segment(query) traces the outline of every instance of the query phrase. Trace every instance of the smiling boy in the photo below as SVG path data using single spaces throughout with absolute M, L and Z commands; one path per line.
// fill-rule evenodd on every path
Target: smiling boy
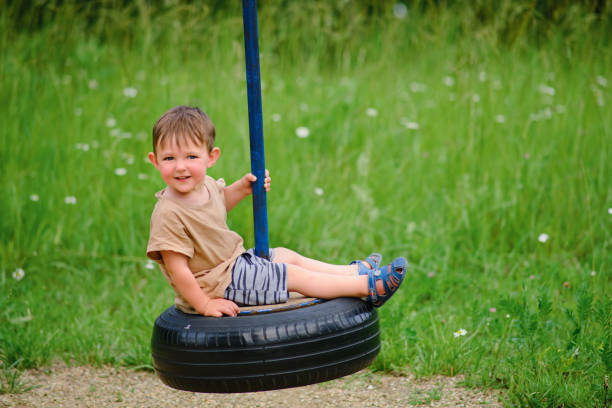
M 286 248 L 275 248 L 270 250 L 270 261 L 255 256 L 252 250 L 246 251 L 241 237 L 226 226 L 227 213 L 252 192 L 252 184 L 257 178 L 249 172 L 228 187 L 222 179 L 216 181 L 206 174 L 220 157 L 220 149 L 214 146 L 215 130 L 210 118 L 198 108 L 179 106 L 168 111 L 157 121 L 153 129 L 153 151 L 148 154 L 149 159 L 159 172 L 167 187 L 156 194 L 158 200 L 152 214 L 147 256 L 158 262 L 166 278 L 175 291 L 175 304 L 181 311 L 209 316 L 236 316 L 239 311 L 238 303 L 248 305 L 279 303 L 287 301 L 289 290 L 308 296 L 330 299 L 337 297 L 360 297 L 378 307 L 385 303 L 395 292 L 403 281 L 406 270 L 406 260 L 400 257 L 380 268 L 381 255 L 372 254 L 363 261 L 354 261 L 349 265 L 333 265 L 305 257 Z M 271 180 L 267 170 L 264 189 L 269 192 Z

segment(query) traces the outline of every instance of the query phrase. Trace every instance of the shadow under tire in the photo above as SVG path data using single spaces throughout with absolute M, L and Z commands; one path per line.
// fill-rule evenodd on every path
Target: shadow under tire
M 171 306 L 156 319 L 152 336 L 152 354 L 155 371 L 165 384 L 176 389 L 196 392 L 231 393 L 261 391 L 308 385 L 341 377 L 365 368 L 374 360 L 380 349 L 380 332 L 377 312 L 372 306 L 358 299 L 340 298 L 303 308 L 269 313 L 217 318 L 186 314 Z

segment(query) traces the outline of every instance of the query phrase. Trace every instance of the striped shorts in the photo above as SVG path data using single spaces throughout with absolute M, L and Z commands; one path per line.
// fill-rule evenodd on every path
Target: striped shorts
M 261 305 L 283 303 L 288 301 L 289 296 L 287 288 L 287 271 L 286 264 L 282 263 L 275 263 L 259 257 L 254 254 L 254 249 L 250 249 L 237 258 L 232 271 L 232 281 L 225 292 L 224 297 L 240 305 Z M 273 249 L 270 249 L 270 259 L 274 259 L 274 254 Z

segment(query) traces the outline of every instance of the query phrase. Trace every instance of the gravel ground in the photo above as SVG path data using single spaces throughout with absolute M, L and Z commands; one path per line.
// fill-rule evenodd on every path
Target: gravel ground
M 467 389 L 457 385 L 462 377 L 437 377 L 419 381 L 412 377 L 399 377 L 372 373 L 367 370 L 333 381 L 302 387 L 282 390 L 240 394 L 201 394 L 175 390 L 162 384 L 154 373 L 117 368 L 70 367 L 63 365 L 55 365 L 46 369 L 26 371 L 21 379 L 36 387 L 26 393 L 0 395 L 0 407 L 148 407 L 233 407 L 306 407 L 311 408 L 326 407 L 401 407 L 418 406 L 441 407 L 501 407 L 496 392 Z

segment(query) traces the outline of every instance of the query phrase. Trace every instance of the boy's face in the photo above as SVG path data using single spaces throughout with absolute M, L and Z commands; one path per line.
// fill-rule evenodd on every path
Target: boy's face
M 167 186 L 180 196 L 186 198 L 192 193 L 200 188 L 205 177 L 207 169 L 211 167 L 215 163 L 219 156 L 220 150 L 215 147 L 209 152 L 205 144 L 197 145 L 190 141 L 185 142 L 179 146 L 174 139 L 162 145 L 157 146 L 156 153 L 149 153 L 149 160 L 156 167 Z

